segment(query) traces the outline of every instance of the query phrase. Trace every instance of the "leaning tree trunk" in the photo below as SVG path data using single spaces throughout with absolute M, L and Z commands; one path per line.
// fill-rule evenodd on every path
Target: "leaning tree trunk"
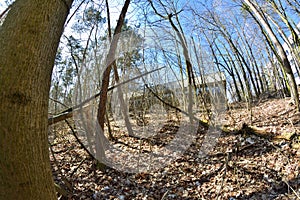
M 254 17 L 255 16 L 257 20 L 258 23 L 264 28 L 270 39 L 276 47 L 278 53 L 277 53 L 279 60 L 279 61 L 287 75 L 291 88 L 291 94 L 295 103 L 297 107 L 297 110 L 300 111 L 299 100 L 299 96 L 296 83 L 295 78 L 292 71 L 290 63 L 284 50 L 278 39 L 270 26 L 263 15 L 254 3 L 248 0 L 243 0 L 247 5 L 253 13 L 255 15 L 251 15 Z
M 41 0 L 37 1 L 29 0 L 17 0 L 12 6 L 4 22 L 0 28 L 0 122 L 0 199 L 41 199 L 45 200 L 50 199 L 56 199 L 56 197 L 49 160 L 49 155 L 47 137 L 47 118 L 48 104 L 51 76 L 57 49 L 67 15 L 73 0 L 56 1 L 52 0 Z
M 106 63 L 104 72 L 103 72 L 100 96 L 99 103 L 98 102 L 97 120 L 99 124 L 101 130 L 99 133 L 100 137 L 100 144 L 104 144 L 104 145 L 100 147 L 101 146 L 95 145 L 100 149 L 97 149 L 96 153 L 96 157 L 100 162 L 100 168 L 103 169 L 105 168 L 105 149 L 107 144 L 105 145 L 103 140 L 105 140 L 104 136 L 103 132 L 104 130 L 105 116 L 106 110 L 107 96 L 110 77 L 111 70 L 113 66 L 115 60 L 115 56 L 118 45 L 118 42 L 120 37 L 121 29 L 123 25 L 125 18 L 130 2 L 130 0 L 126 0 L 120 14 L 110 46 L 108 54 L 106 58 Z

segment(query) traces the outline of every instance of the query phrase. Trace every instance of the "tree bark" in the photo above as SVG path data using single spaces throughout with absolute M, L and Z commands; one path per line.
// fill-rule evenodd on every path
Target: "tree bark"
M 98 133 L 101 134 L 99 135 L 104 137 L 103 130 L 104 132 L 105 115 L 106 111 L 107 95 L 110 77 L 111 69 L 112 69 L 115 58 L 115 53 L 118 45 L 119 35 L 117 35 L 121 33 L 121 29 L 125 19 L 125 16 L 127 12 L 130 2 L 130 0 L 126 0 L 123 7 L 119 17 L 118 21 L 110 47 L 106 60 L 106 68 L 104 72 L 103 72 L 100 96 L 100 98 L 98 106 L 97 119 L 102 133 Z M 105 161 L 105 150 L 105 146 L 103 147 L 98 147 L 101 149 L 96 152 L 96 157 L 100 162 Z M 103 141 L 100 142 L 103 143 Z
M 58 45 L 63 29 L 65 21 L 73 0 L 42 0 L 38 1 L 28 0 L 17 0 L 12 6 L 4 22 L 0 28 L 0 129 L 0 199 L 57 199 L 55 192 L 50 165 L 47 135 L 47 123 L 48 102 L 52 70 Z
M 274 33 L 272 29 L 263 15 L 259 10 L 254 3 L 248 0 L 243 0 L 249 7 L 254 14 L 258 21 L 265 30 L 268 35 L 270 39 L 276 47 L 278 52 L 279 60 L 279 61 L 287 75 L 291 89 L 291 93 L 292 97 L 295 102 L 298 111 L 300 111 L 299 100 L 299 95 L 297 90 L 297 86 L 295 80 L 291 67 L 286 54 L 283 48 L 278 39 Z
M 128 113 L 126 104 L 124 99 L 123 92 L 121 87 L 117 87 L 118 98 L 119 98 L 121 109 L 127 129 L 129 137 L 134 135 L 132 127 L 130 122 L 129 115 Z M 107 0 L 106 1 L 107 12 L 108 26 L 108 36 L 110 42 L 111 40 L 112 32 L 111 28 L 110 19 L 109 5 Z M 114 60 L 112 65 L 113 67 L 115 80 L 118 85 L 120 77 L 119 76 L 117 68 L 117 64 L 115 60 Z M 107 120 L 109 120 L 108 117 Z M 109 129 L 111 128 L 109 127 L 108 127 Z M 109 125 L 109 122 L 108 123 Z
M 220 55 L 220 56 L 225 64 L 225 65 L 221 63 L 217 63 L 222 66 L 223 66 L 223 67 L 232 78 L 233 82 L 237 100 L 239 103 L 242 100 L 239 89 L 238 88 L 237 82 L 235 76 L 232 65 L 230 67 L 230 64 L 225 58 L 219 48 L 218 45 L 215 45 L 215 46 L 217 50 Z

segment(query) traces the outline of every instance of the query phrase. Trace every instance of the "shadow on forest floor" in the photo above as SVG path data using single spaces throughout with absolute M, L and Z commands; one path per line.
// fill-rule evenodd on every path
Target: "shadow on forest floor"
M 272 140 L 242 129 L 244 123 L 250 124 L 249 113 L 246 109 L 229 110 L 225 117 L 227 127 L 232 127 L 232 131 L 223 132 L 216 140 L 217 142 L 204 158 L 199 156 L 205 137 L 210 134 L 200 129 L 196 138 L 184 154 L 158 170 L 133 174 L 108 168 L 104 171 L 97 169 L 97 165 L 80 146 L 69 129 L 58 129 L 52 147 L 51 162 L 55 181 L 65 192 L 63 197 L 60 193 L 61 199 L 160 199 L 284 199 L 298 199 L 300 194 L 300 170 L 299 166 L 300 150 L 293 147 L 292 141 L 284 139 Z M 260 103 L 252 108 L 252 121 L 254 127 L 262 127 L 270 134 L 274 134 L 273 138 L 287 132 L 299 133 L 297 126 L 299 117 L 287 103 L 286 99 L 273 99 Z M 150 145 L 161 147 L 174 137 L 173 131 L 177 130 L 177 123 L 165 128 L 165 137 L 156 139 L 155 143 L 146 140 L 142 141 L 144 150 L 151 150 Z M 116 136 L 118 145 L 124 150 L 136 151 L 138 139 L 119 132 Z

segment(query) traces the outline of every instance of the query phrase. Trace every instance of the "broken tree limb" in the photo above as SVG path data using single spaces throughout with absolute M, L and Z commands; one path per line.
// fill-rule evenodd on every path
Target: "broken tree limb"
M 87 103 L 96 98 L 100 96 L 100 92 L 85 100 L 79 104 L 67 109 L 56 115 L 48 118 L 48 125 L 52 125 L 59 122 L 70 118 L 73 117 L 73 113 L 74 111 L 79 109 L 86 105 Z M 154 72 L 162 69 L 166 67 L 164 66 L 159 68 L 142 74 L 131 79 L 127 80 L 115 85 L 108 88 L 108 91 L 112 90 L 120 86 L 130 82 L 137 79 Z

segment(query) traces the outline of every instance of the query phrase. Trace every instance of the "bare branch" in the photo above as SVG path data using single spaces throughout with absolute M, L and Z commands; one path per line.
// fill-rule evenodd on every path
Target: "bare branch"
M 48 118 L 48 125 L 51 125 L 59 122 L 69 118 L 73 117 L 73 112 L 79 108 L 82 107 L 89 102 L 94 99 L 100 96 L 101 92 L 100 92 L 85 100 L 79 104 L 70 108 L 67 109 L 58 114 L 58 115 Z M 160 68 L 159 68 L 145 73 L 133 78 L 122 82 L 113 86 L 108 88 L 108 91 L 112 90 L 120 86 L 130 82 L 134 80 L 138 79 L 149 74 L 162 69 L 166 67 L 165 66 Z

